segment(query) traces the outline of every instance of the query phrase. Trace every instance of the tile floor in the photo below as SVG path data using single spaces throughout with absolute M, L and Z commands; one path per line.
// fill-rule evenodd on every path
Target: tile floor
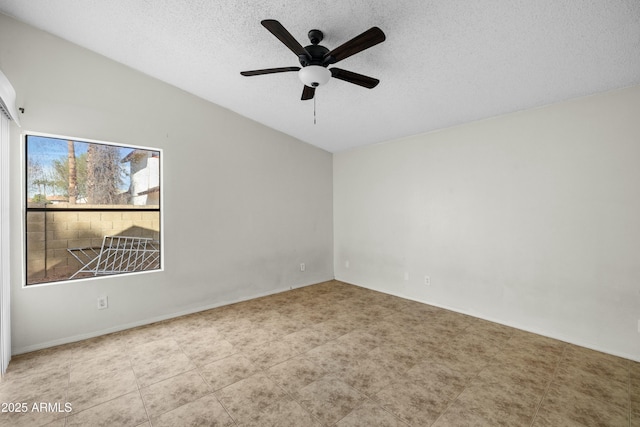
M 640 363 L 623 359 L 419 303 L 332 281 L 84 341 L 15 357 L 0 385 L 0 401 L 6 411 L 18 403 L 28 403 L 27 413 L 0 413 L 0 425 L 21 426 L 190 426 L 428 426 L 640 426 Z M 65 402 L 71 405 L 71 412 L 65 412 Z

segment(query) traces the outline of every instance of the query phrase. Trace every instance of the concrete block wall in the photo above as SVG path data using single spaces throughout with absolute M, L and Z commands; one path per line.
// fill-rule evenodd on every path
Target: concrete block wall
M 66 250 L 71 248 L 90 247 L 100 247 L 104 236 L 114 235 L 151 238 L 160 241 L 160 213 L 152 210 L 128 211 L 105 210 L 101 211 L 63 211 L 65 204 L 47 205 L 47 211 L 28 211 L 27 216 L 26 246 L 27 254 L 27 284 L 32 284 L 66 279 L 78 270 L 82 265 Z M 132 208 L 128 206 L 114 206 L 111 208 Z M 83 204 L 83 208 L 95 207 Z M 102 209 L 103 206 L 94 206 Z

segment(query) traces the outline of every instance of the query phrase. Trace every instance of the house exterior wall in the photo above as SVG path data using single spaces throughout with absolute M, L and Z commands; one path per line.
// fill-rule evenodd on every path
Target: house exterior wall
M 160 158 L 152 155 L 151 152 L 145 152 L 144 155 L 134 156 L 130 162 L 131 195 L 133 204 L 137 205 L 158 204 L 158 198 L 159 192 L 149 193 L 149 190 L 160 186 Z

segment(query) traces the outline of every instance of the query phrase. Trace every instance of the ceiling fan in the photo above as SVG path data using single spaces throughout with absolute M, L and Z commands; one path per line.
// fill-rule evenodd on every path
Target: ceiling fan
M 377 27 L 373 27 L 341 45 L 331 51 L 327 48 L 319 44 L 323 38 L 323 33 L 315 28 L 307 33 L 311 44 L 304 47 L 287 31 L 281 23 L 276 20 L 269 19 L 261 21 L 261 24 L 293 52 L 298 58 L 302 68 L 295 66 L 264 69 L 240 72 L 244 76 L 250 76 L 297 71 L 300 79 L 304 85 L 301 100 L 308 100 L 314 97 L 316 87 L 323 85 L 332 77 L 367 88 L 372 89 L 379 83 L 377 79 L 335 67 L 328 69 L 327 67 L 382 42 L 386 39 L 385 34 Z

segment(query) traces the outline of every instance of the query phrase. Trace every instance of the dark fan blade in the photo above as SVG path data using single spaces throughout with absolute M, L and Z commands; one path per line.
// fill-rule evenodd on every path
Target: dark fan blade
M 301 56 L 310 57 L 306 51 L 298 41 L 276 20 L 269 19 L 261 21 L 261 24 L 268 30 L 284 44 L 294 53 L 299 57 Z
M 369 48 L 384 41 L 386 38 L 382 30 L 377 27 L 373 27 L 329 52 L 325 55 L 323 61 L 325 65 L 330 65 Z
M 315 88 L 311 87 L 305 85 L 303 89 L 301 100 L 309 100 L 313 98 L 315 93 Z
M 239 74 L 246 76 L 253 76 L 267 74 L 286 72 L 295 71 L 299 71 L 301 67 L 282 67 L 278 68 L 274 68 L 257 70 L 248 71 L 244 71 Z
M 374 78 L 359 74 L 353 72 L 338 68 L 332 68 L 330 69 L 332 77 L 351 83 L 367 88 L 371 89 L 377 86 L 380 80 Z

